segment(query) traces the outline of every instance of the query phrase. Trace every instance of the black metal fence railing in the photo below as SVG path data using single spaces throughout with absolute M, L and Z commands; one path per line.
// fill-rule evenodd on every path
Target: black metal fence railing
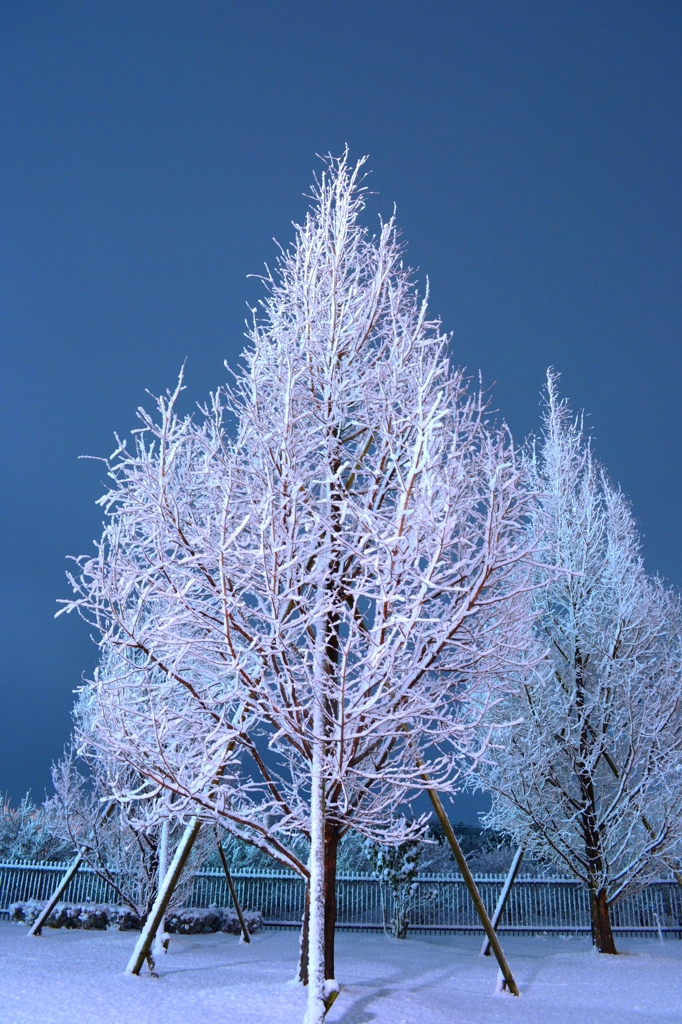
M 514 883 L 500 928 L 500 932 L 575 934 L 590 933 L 589 902 L 586 889 L 576 880 L 561 878 L 520 878 Z M 426 932 L 483 932 L 460 875 L 420 877 L 409 914 L 410 930 Z M 617 934 L 682 937 L 682 888 L 674 879 L 658 881 L 635 893 L 625 896 L 612 909 L 612 923 Z M 244 909 L 261 911 L 266 926 L 284 928 L 299 927 L 303 915 L 304 883 L 299 877 L 284 872 L 256 873 L 234 873 L 237 894 Z M 338 927 L 348 929 L 380 930 L 393 916 L 392 895 L 374 879 L 366 876 L 340 876 L 337 881 Z M 0 862 L 0 917 L 7 917 L 10 904 L 29 899 L 47 900 L 66 868 L 63 863 Z M 119 903 L 115 891 L 88 867 L 81 867 L 63 896 L 66 902 Z M 196 874 L 190 905 L 200 907 L 230 906 L 229 893 L 222 870 L 203 870 Z M 487 909 L 492 912 L 502 887 L 504 875 L 477 877 L 477 883 Z

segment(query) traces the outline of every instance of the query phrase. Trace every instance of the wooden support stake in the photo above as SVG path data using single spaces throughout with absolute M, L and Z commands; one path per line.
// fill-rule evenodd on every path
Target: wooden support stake
M 148 961 L 151 973 L 154 974 L 154 963 L 151 951 L 152 944 L 158 929 L 162 922 L 170 900 L 179 880 L 201 826 L 201 821 L 194 815 L 190 820 L 181 839 L 162 885 L 160 886 L 154 903 L 126 969 L 125 973 L 138 975 L 144 962 Z M 231 723 L 235 725 L 241 720 L 245 706 L 241 703 Z M 217 784 L 224 770 L 227 758 L 215 777 L 214 783 Z M 228 758 L 234 748 L 235 743 L 233 739 L 228 745 L 227 752 Z
M 76 857 L 62 877 L 57 887 L 29 931 L 28 936 L 39 936 L 45 923 L 76 873 L 84 860 L 86 847 L 84 847 L 78 853 Z M 115 801 L 111 800 L 107 805 L 100 819 L 100 828 L 108 819 L 115 808 Z
M 156 898 L 126 969 L 126 974 L 138 975 L 146 959 L 150 961 L 150 968 L 153 974 L 153 961 L 151 961 L 151 946 L 157 931 L 162 922 L 170 900 L 179 880 L 201 826 L 201 821 L 196 817 L 192 817 L 189 822 L 181 839 L 162 885 L 159 889 Z
M 504 986 L 515 996 L 519 996 L 519 991 L 512 973 L 504 954 L 496 933 L 492 925 L 474 880 L 437 792 L 432 788 L 426 789 L 449 842 L 459 868 L 496 958 L 504 980 Z M 423 773 L 425 781 L 430 781 L 427 775 Z
M 237 896 L 236 890 L 230 873 L 227 861 L 222 845 L 219 840 L 218 845 L 219 853 L 227 882 L 236 912 L 238 916 L 241 928 L 243 941 L 250 944 L 250 937 Z
M 515 854 L 492 917 L 491 922 L 492 927 L 497 931 L 498 926 L 503 914 L 511 889 L 519 870 L 524 853 L 524 846 L 519 846 Z M 490 956 L 490 943 L 486 934 L 481 950 L 481 955 Z
M 63 894 L 72 879 L 76 874 L 83 861 L 83 855 L 80 851 L 66 872 L 62 877 L 57 887 L 29 931 L 28 936 L 39 936 L 46 921 Z

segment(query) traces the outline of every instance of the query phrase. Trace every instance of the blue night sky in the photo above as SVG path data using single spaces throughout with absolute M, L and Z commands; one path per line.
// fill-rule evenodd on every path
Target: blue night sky
M 0 330 L 1 380 L 0 627 L 2 631 L 0 787 L 16 800 L 30 787 L 38 800 L 49 783 L 49 766 L 69 736 L 72 690 L 94 666 L 97 653 L 86 628 L 75 616 L 53 620 L 57 598 L 68 596 L 65 555 L 86 552 L 100 531 L 103 467 L 77 456 L 109 454 L 115 433 L 134 429 L 136 407 L 174 383 L 186 358 L 186 409 L 226 378 L 223 361 L 237 362 L 247 305 L 258 296 L 258 283 L 246 278 L 275 257 L 274 237 L 288 244 L 320 153 L 351 147 L 351 156 L 370 155 L 372 197 L 368 218 L 396 207 L 413 265 L 430 278 L 433 310 L 453 333 L 452 356 L 491 385 L 495 405 L 520 440 L 537 427 L 540 391 L 548 364 L 561 371 L 563 394 L 589 412 L 597 453 L 634 504 L 648 568 L 681 585 L 682 409 L 680 401 L 682 8 L 677 2 L 402 2 L 398 0 L 285 2 L 4 0 L 0 5 Z M 473 807 L 465 800 L 452 816 L 470 817 Z

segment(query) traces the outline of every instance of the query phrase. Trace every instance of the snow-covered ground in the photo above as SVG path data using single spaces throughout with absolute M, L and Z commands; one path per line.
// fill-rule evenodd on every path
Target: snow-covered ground
M 337 939 L 337 976 L 343 989 L 329 1016 L 330 1024 L 585 1024 L 679 1024 L 682 1020 L 682 941 L 620 940 L 621 957 L 598 956 L 585 939 L 506 937 L 503 943 L 521 987 L 521 998 L 493 994 L 496 978 L 495 962 L 479 956 L 480 940 L 470 936 L 454 937 L 411 936 L 407 941 L 356 933 L 341 933 Z M 4 1024 L 247 1024 L 300 1024 L 304 1012 L 305 992 L 291 980 L 296 965 L 298 936 L 292 932 L 262 932 L 247 947 L 230 935 L 174 936 L 160 967 L 160 979 L 125 977 L 122 973 L 135 940 L 134 933 L 47 930 L 41 939 L 26 938 L 26 928 L 0 921 L 0 1021 Z

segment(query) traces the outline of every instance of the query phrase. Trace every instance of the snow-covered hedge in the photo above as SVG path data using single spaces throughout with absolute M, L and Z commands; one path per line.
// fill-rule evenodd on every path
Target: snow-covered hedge
M 183 908 L 169 915 L 166 919 L 166 932 L 173 934 L 200 934 L 220 931 L 225 933 L 240 934 L 240 923 L 236 914 L 232 909 L 212 907 L 207 909 L 195 908 Z M 243 914 L 247 928 L 250 933 L 257 931 L 262 925 L 262 916 L 260 912 L 244 911 Z
M 59 902 L 45 923 L 50 927 L 95 930 L 104 930 L 108 927 L 114 927 L 120 930 L 140 930 L 142 921 L 129 908 L 115 905 L 87 903 L 79 904 Z M 32 925 L 44 907 L 45 901 L 33 900 L 12 903 L 9 908 L 10 921 Z
M 86 903 L 82 904 L 58 903 L 46 922 L 48 927 L 95 930 L 104 930 L 109 927 L 125 930 L 140 930 L 142 922 L 129 908 L 115 905 Z M 236 913 L 229 908 L 182 908 L 170 914 L 166 920 L 166 931 L 171 934 L 201 934 L 221 931 L 227 933 L 240 934 L 240 925 Z M 14 922 L 32 925 L 46 904 L 42 901 L 29 900 L 11 904 L 9 908 L 10 918 Z M 261 912 L 245 911 L 244 918 L 250 934 L 256 931 L 263 925 Z

